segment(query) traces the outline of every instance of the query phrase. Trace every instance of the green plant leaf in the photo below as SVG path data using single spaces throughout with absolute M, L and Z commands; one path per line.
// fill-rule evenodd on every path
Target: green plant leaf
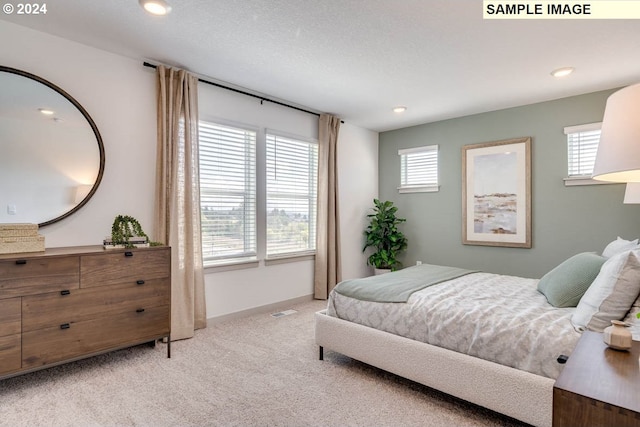
M 406 221 L 404 218 L 396 218 L 397 209 L 390 200 L 382 202 L 378 199 L 374 199 L 373 214 L 366 214 L 371 221 L 364 232 L 365 236 L 365 243 L 363 248 L 363 252 L 370 247 L 374 248 L 374 252 L 367 259 L 368 264 L 378 268 L 389 268 L 394 270 L 402 265 L 397 259 L 399 253 L 407 248 L 407 239 L 402 232 L 398 230 L 397 225 Z
M 147 234 L 143 230 L 139 222 L 134 217 L 126 215 L 120 215 L 116 216 L 112 225 L 112 231 L 111 235 L 113 244 L 123 245 L 127 248 L 134 247 L 129 241 L 130 238 L 135 236 L 144 237 L 149 241 Z M 149 242 L 152 244 L 159 245 L 157 242 Z

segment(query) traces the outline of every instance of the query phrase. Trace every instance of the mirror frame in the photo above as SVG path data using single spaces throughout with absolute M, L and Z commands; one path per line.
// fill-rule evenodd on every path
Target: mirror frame
M 103 141 L 99 131 L 95 123 L 91 117 L 81 104 L 60 87 L 40 77 L 25 71 L 5 66 L 0 65 L 0 72 L 5 72 L 15 74 L 33 80 L 50 88 L 58 93 L 65 98 L 80 111 L 89 124 L 96 138 L 99 150 L 100 158 L 98 174 L 96 180 L 91 189 L 84 199 L 70 210 L 57 217 L 38 224 L 41 227 L 58 222 L 68 217 L 76 212 L 86 204 L 95 193 L 102 179 L 104 173 L 105 159 L 105 153 Z

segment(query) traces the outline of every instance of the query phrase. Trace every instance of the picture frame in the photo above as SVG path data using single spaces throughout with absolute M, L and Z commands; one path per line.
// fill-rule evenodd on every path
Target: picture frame
M 463 244 L 474 245 L 531 248 L 531 137 L 519 138 L 462 146 L 462 218 Z

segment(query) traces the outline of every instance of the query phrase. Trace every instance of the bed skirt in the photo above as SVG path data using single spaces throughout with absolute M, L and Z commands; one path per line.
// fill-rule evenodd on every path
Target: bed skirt
M 454 396 L 536 426 L 550 427 L 552 423 L 552 400 L 554 380 L 453 351 L 409 339 L 330 316 L 323 310 L 315 314 L 315 339 L 317 345 Z

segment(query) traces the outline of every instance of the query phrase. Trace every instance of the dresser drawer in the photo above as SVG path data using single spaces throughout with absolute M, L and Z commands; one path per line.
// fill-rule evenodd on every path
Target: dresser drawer
M 26 297 L 22 298 L 22 330 L 26 332 L 39 329 L 57 326 L 66 323 L 72 324 L 100 317 L 114 316 L 120 313 L 133 312 L 137 309 L 170 305 L 170 278 L 144 280 L 140 285 L 134 282 L 106 287 L 85 288 L 62 293 L 58 292 Z
M 0 300 L 0 375 L 19 370 L 21 367 L 21 298 L 13 298 L 11 299 Z
M 4 374 L 19 370 L 21 367 L 21 334 L 14 334 L 0 337 L 0 374 Z
M 161 248 L 135 249 L 106 254 L 82 255 L 81 260 L 80 275 L 81 287 L 105 286 L 141 280 L 148 280 L 160 278 L 166 278 L 170 276 L 170 248 Z
M 0 299 L 65 289 L 77 289 L 79 285 L 79 269 L 80 261 L 78 256 L 69 256 L 67 257 L 27 257 L 4 261 L 0 261 Z
M 11 299 L 0 300 L 0 337 L 17 334 L 20 334 L 21 330 L 21 298 L 13 298 Z
M 27 332 L 23 332 L 22 343 L 22 368 L 33 368 L 102 351 L 141 343 L 168 335 L 170 327 L 170 306 L 165 306 L 146 308 L 142 311 L 134 310 L 114 316 L 100 318 L 69 324 L 68 328 L 63 329 L 59 326 Z
M 147 308 L 140 312 L 134 310 L 114 316 L 98 318 L 81 322 L 69 324 L 68 328 L 63 328 L 59 326 L 22 333 L 22 368 L 32 368 L 110 349 L 124 347 L 169 335 L 169 322 L 170 310 L 169 306 Z

